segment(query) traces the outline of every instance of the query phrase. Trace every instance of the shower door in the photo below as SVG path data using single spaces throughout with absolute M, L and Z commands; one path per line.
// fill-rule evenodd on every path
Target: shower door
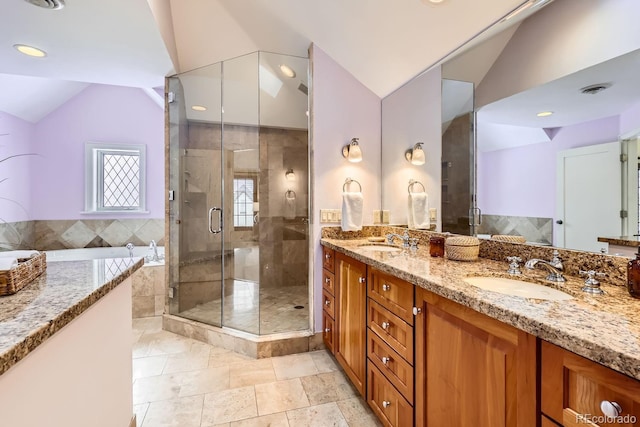
M 222 231 L 223 226 L 222 203 L 222 121 L 221 98 L 222 64 L 218 63 L 168 79 L 169 91 L 169 235 L 170 288 L 169 313 L 215 326 L 222 326 L 222 294 L 224 286 L 223 249 Z

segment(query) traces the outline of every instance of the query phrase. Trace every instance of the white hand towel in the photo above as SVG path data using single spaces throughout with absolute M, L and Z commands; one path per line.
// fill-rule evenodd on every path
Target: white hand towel
M 295 219 L 296 215 L 296 199 L 294 195 L 292 194 L 287 194 L 286 196 L 285 194 L 284 218 L 290 220 L 291 220 Z
M 342 220 L 341 225 L 343 231 L 358 231 L 362 229 L 363 217 L 363 196 L 361 192 L 343 192 L 342 215 Z
M 37 255 L 39 252 L 35 250 L 16 250 L 12 251 L 0 251 L 0 258 L 30 258 L 33 256 Z
M 408 229 L 429 229 L 430 225 L 428 202 L 428 194 L 423 192 L 421 193 L 410 193 L 408 197 Z
M 18 263 L 17 258 L 6 257 L 2 257 L 1 259 L 0 257 L 0 271 L 7 271 L 14 267 L 18 265 Z

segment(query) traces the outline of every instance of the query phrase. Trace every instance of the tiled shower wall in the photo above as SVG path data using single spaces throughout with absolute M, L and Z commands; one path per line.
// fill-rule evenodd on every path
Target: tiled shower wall
M 112 247 L 123 246 L 130 242 L 137 246 L 148 245 L 151 240 L 155 240 L 158 245 L 164 245 L 164 219 L 106 219 L 94 220 L 84 219 L 82 220 L 39 220 L 0 224 L 0 249 L 27 249 L 48 250 L 99 247 Z
M 511 216 L 491 215 L 483 215 L 481 224 L 478 229 L 479 234 L 517 235 L 524 236 L 528 242 L 544 244 L 545 245 L 551 245 L 553 241 L 553 218 L 547 218 Z

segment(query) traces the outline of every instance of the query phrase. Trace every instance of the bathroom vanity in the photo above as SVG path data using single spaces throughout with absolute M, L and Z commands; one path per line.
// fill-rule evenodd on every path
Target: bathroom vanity
M 325 316 L 325 342 L 385 426 L 449 426 L 454 425 L 501 426 L 613 425 L 601 422 L 601 404 L 610 415 L 619 412 L 621 417 L 615 425 L 634 425 L 629 420 L 640 416 L 640 324 L 638 318 L 639 302 L 629 297 L 624 286 L 604 285 L 606 295 L 589 295 L 581 291 L 583 279 L 570 276 L 558 288 L 574 298 L 566 301 L 551 301 L 500 294 L 470 285 L 464 279 L 472 276 L 507 277 L 508 263 L 479 258 L 477 262 L 461 262 L 429 257 L 427 244 L 417 251 L 382 252 L 365 248 L 366 239 L 343 240 L 324 237 L 321 241 L 325 263 L 325 290 L 330 296 L 331 316 Z M 544 284 L 545 275 L 542 270 L 525 270 L 523 280 Z
M 58 427 L 79 425 L 97 427 L 125 427 L 135 425 L 133 417 L 131 380 L 131 306 L 131 274 L 144 264 L 141 258 L 119 258 L 81 261 L 49 262 L 45 273 L 14 295 L 0 298 L 0 411 L 0 424 L 8 426 L 39 426 Z

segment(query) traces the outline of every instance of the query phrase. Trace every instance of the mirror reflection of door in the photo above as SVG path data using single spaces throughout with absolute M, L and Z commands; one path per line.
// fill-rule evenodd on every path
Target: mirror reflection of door
M 614 237 L 622 235 L 621 218 L 620 214 L 622 204 L 620 142 L 614 142 L 560 151 L 557 156 L 557 209 L 554 245 L 571 249 L 599 252 L 608 252 L 607 243 L 598 242 L 598 237 Z

